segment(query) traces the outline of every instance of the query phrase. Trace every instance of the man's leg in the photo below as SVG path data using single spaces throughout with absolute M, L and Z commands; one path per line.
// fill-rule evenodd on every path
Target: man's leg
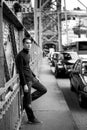
M 34 80 L 33 84 L 32 85 L 33 88 L 37 90 L 36 91 L 32 93 L 32 101 L 33 101 L 40 97 L 47 92 L 47 88 L 46 90 L 45 86 L 42 85 L 38 80 Z
M 29 122 L 30 121 L 34 120 L 35 118 L 33 111 L 31 107 L 31 96 L 29 92 L 25 93 L 24 91 L 24 97 L 23 102 L 24 108 L 26 112 Z
M 35 116 L 31 107 L 31 105 L 28 99 L 29 99 L 29 95 L 30 96 L 28 92 L 27 94 L 25 94 L 24 98 L 23 102 L 24 100 L 24 108 L 26 112 L 28 118 L 28 122 L 29 124 L 33 124 L 42 123 L 42 122 L 38 120 Z

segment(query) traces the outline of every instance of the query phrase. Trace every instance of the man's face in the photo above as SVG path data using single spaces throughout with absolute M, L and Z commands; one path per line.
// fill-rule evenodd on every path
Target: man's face
M 31 44 L 32 46 L 30 39 L 26 39 L 26 40 L 23 46 L 24 46 L 24 49 L 27 49 L 29 51 L 31 48 Z

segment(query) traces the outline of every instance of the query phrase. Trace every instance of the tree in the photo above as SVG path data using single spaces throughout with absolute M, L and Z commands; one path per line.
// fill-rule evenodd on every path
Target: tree
M 16 15 L 18 12 L 21 12 L 21 5 L 17 2 L 15 4 L 14 2 L 13 8 Z
M 75 10 L 81 11 L 80 7 L 78 7 L 76 8 L 72 9 Z

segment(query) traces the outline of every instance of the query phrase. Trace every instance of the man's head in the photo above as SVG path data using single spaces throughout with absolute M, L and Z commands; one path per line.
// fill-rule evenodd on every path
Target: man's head
M 31 45 L 32 45 L 31 41 L 28 37 L 24 37 L 26 38 L 23 38 L 23 45 L 24 49 L 25 49 L 29 51 L 31 49 Z

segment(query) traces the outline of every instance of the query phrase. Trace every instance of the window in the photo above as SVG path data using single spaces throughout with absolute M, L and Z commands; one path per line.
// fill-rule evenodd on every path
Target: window
M 73 67 L 75 71 L 77 68 L 78 64 L 80 64 L 80 62 L 81 61 L 77 60 Z
M 79 45 L 78 46 L 80 51 L 83 50 L 81 51 L 86 50 L 87 50 L 87 41 L 82 41 L 84 42 L 79 42 Z
M 27 12 L 29 12 L 29 8 L 27 8 Z
M 71 58 L 70 54 L 68 53 L 63 53 L 64 59 L 65 60 L 70 60 Z
M 75 70 L 80 71 L 80 68 L 81 64 L 82 63 L 78 62 L 76 67 Z
M 25 8 L 23 8 L 23 12 L 25 12 Z

